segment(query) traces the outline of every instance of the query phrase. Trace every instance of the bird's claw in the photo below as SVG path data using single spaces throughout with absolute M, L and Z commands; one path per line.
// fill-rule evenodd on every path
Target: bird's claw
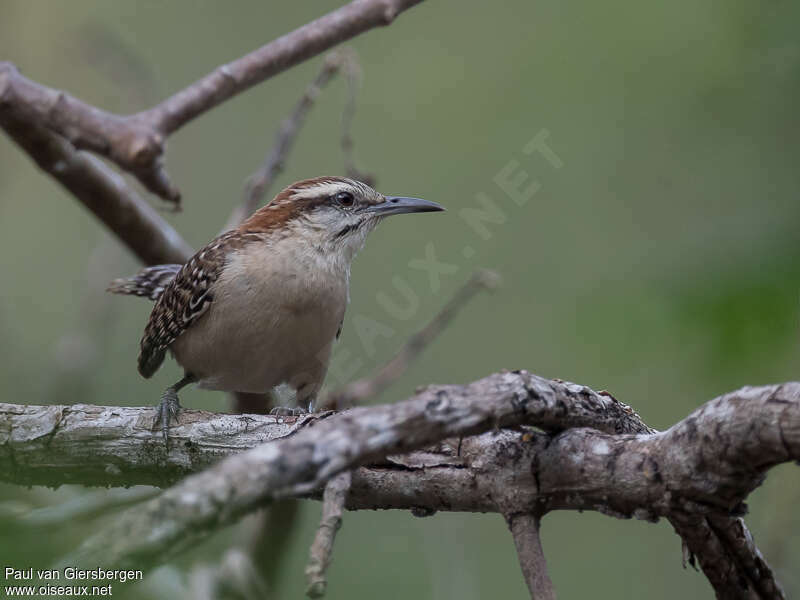
M 168 389 L 162 396 L 160 403 L 156 407 L 156 412 L 152 428 L 155 430 L 160 424 L 165 445 L 169 450 L 169 442 L 168 431 L 171 422 L 179 423 L 179 414 L 181 409 L 176 390 Z
M 309 411 L 301 407 L 289 407 L 281 406 L 279 407 L 275 407 L 271 409 L 269 414 L 275 416 L 301 416 L 309 413 Z

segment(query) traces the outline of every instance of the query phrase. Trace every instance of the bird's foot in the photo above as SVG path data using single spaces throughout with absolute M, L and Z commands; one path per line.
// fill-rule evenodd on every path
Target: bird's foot
M 165 445 L 169 450 L 169 442 L 168 431 L 170 424 L 173 420 L 177 425 L 179 412 L 182 408 L 179 402 L 177 391 L 172 386 L 163 393 L 160 403 L 156 407 L 156 413 L 153 423 L 154 431 L 160 424 Z
M 309 413 L 309 411 L 304 408 L 300 407 L 289 407 L 281 406 L 279 407 L 275 407 L 271 409 L 269 414 L 275 416 L 301 416 Z

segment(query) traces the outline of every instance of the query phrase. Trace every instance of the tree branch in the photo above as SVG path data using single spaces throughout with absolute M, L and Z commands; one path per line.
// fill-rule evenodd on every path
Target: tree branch
M 580 385 L 548 380 L 521 371 L 493 375 L 465 386 L 430 386 L 403 404 L 354 409 L 337 415 L 333 423 L 328 420 L 333 413 L 313 413 L 299 418 L 264 415 L 233 415 L 184 410 L 179 425 L 171 428 L 172 446 L 168 454 L 158 436 L 152 432 L 153 407 L 105 407 L 81 404 L 62 406 L 33 406 L 0 404 L 0 480 L 27 485 L 56 485 L 67 483 L 94 485 L 167 485 L 226 456 L 285 436 L 304 456 L 313 445 L 324 453 L 315 459 L 326 463 L 318 469 L 302 463 L 299 453 L 277 479 L 282 489 L 267 490 L 267 497 L 293 495 L 316 488 L 337 471 L 385 453 L 406 451 L 452 435 L 464 435 L 509 424 L 533 423 L 548 429 L 591 426 L 604 431 L 634 432 L 651 431 L 628 406 Z M 385 436 L 375 441 L 364 429 L 373 426 Z M 268 460 L 264 469 L 272 476 L 275 465 Z M 350 430 L 355 437 L 345 437 Z
M 320 92 L 339 71 L 344 59 L 340 53 L 332 52 L 325 58 L 322 68 L 306 89 L 290 113 L 282 123 L 269 154 L 262 166 L 247 179 L 243 201 L 234 209 L 224 229 L 227 230 L 237 226 L 256 210 L 263 202 L 266 193 L 284 166 L 286 159 L 303 124 L 307 115 Z
M 273 499 L 310 493 L 339 472 L 388 454 L 405 452 L 454 435 L 468 435 L 498 427 L 527 423 L 547 428 L 595 424 L 641 431 L 647 429 L 630 409 L 610 398 L 601 396 L 582 386 L 555 382 L 520 372 L 495 375 L 465 386 L 431 386 L 411 399 L 394 405 L 355 409 L 324 419 L 310 419 L 314 427 L 305 427 L 279 444 L 264 444 L 218 463 L 170 488 L 158 498 L 120 516 L 111 527 L 86 541 L 76 559 L 108 564 L 148 563 L 177 548 L 208 529 L 210 525 L 229 523 Z M 146 537 L 131 536 L 130 531 L 149 531 Z
M 410 365 L 427 347 L 433 340 L 437 338 L 459 312 L 481 291 L 491 291 L 499 286 L 500 278 L 494 271 L 482 269 L 475 272 L 471 277 L 452 297 L 425 327 L 410 337 L 393 358 L 375 373 L 350 383 L 327 394 L 317 403 L 321 409 L 341 410 L 353 406 L 379 394 L 406 372 Z
M 724 514 L 692 514 L 684 512 L 678 512 L 669 517 L 671 524 L 684 541 L 693 557 L 696 556 L 704 573 L 715 590 L 717 597 L 721 599 L 732 598 L 785 598 L 784 592 L 771 568 L 766 562 L 755 544 L 749 531 L 741 518 Z
M 39 126 L 4 111 L 0 104 L 0 125 L 19 146 L 28 153 L 41 169 L 50 175 L 69 191 L 91 212 L 99 219 L 145 264 L 174 263 L 184 263 L 193 252 L 177 231 L 128 185 L 125 179 L 90 154 L 78 151 L 63 138 Z
M 95 565 L 150 561 L 276 498 L 319 495 L 323 485 L 330 494 L 352 472 L 351 488 L 328 507 L 328 522 L 337 523 L 342 501 L 350 508 L 402 508 L 428 515 L 437 510 L 494 511 L 507 515 L 528 584 L 534 597 L 552 597 L 538 535 L 538 517 L 553 509 L 597 510 L 616 517 L 668 518 L 721 598 L 782 598 L 783 592 L 740 517 L 746 511 L 743 501 L 772 465 L 797 458 L 800 451 L 798 384 L 743 389 L 709 403 L 669 430 L 655 435 L 627 406 L 585 388 L 520 372 L 499 374 L 465 386 L 431 387 L 399 405 L 288 419 L 187 412 L 175 438 L 180 440 L 168 455 L 149 428 L 153 410 L 83 406 L 37 407 L 0 404 L 0 480 L 29 484 L 87 483 L 101 485 L 170 484 L 199 469 L 214 465 L 123 516 L 113 526 L 86 541 L 80 555 Z M 149 110 L 126 116 L 111 114 L 22 76 L 11 63 L 0 63 L 0 125 L 21 148 L 110 228 L 144 263 L 185 262 L 192 249 L 121 177 L 84 149 L 109 159 L 138 178 L 150 191 L 176 203 L 180 195 L 163 168 L 166 138 L 188 122 L 236 94 L 340 42 L 384 23 L 422 0 L 357 0 L 218 69 Z M 377 376 L 346 390 L 352 397 L 374 393 L 396 377 L 436 331 L 437 321 L 421 332 Z M 349 169 L 354 169 L 349 127 L 352 111 L 349 104 L 343 119 L 342 146 Z M 275 170 L 288 146 L 276 148 Z M 317 553 L 322 571 L 330 551 Z M 545 435 L 525 428 L 531 424 L 549 431 Z
M 323 504 L 321 521 L 314 540 L 311 546 L 309 562 L 305 571 L 308 582 L 306 593 L 310 598 L 320 598 L 324 596 L 327 586 L 327 581 L 325 573 L 331 561 L 334 540 L 342 521 L 342 515 L 352 481 L 351 472 L 346 471 L 337 475 L 328 481 L 323 492 Z
M 13 115 L 16 119 L 41 126 L 69 141 L 76 149 L 87 150 L 108 158 L 138 178 L 147 189 L 163 198 L 177 203 L 181 194 L 170 182 L 163 167 L 164 134 L 155 129 L 150 122 L 138 116 L 122 116 L 104 111 L 81 101 L 68 94 L 37 83 L 23 76 L 11 62 L 0 62 L 0 111 Z
M 358 168 L 355 160 L 352 127 L 355 116 L 357 105 L 356 101 L 362 77 L 361 67 L 353 51 L 345 50 L 345 54 L 342 67 L 348 84 L 348 95 L 342 115 L 341 125 L 340 146 L 345 165 L 345 172 L 347 176 L 365 183 L 374 187 L 375 183 L 375 176 Z
M 354 0 L 348 4 L 291 32 L 232 62 L 226 64 L 144 113 L 145 120 L 154 124 L 155 129 L 170 134 L 191 120 L 231 97 L 263 81 L 364 32 L 376 27 L 390 25 L 400 13 L 418 4 L 423 0 Z
M 181 193 L 170 180 L 163 166 L 166 138 L 185 124 L 235 95 L 297 64 L 374 27 L 390 24 L 399 14 L 422 0 L 355 0 L 348 4 L 273 41 L 245 56 L 219 67 L 209 74 L 146 111 L 126 116 L 106 112 L 65 93 L 39 84 L 25 77 L 9 62 L 0 63 L 0 114 L 13 114 L 15 119 L 41 126 L 65 138 L 76 148 L 88 150 L 108 158 L 138 178 L 147 189 L 163 198 L 178 203 Z
M 493 375 L 464 386 L 432 386 L 402 403 L 294 418 L 185 412 L 168 456 L 150 429 L 152 408 L 42 407 L 0 405 L 0 480 L 26 484 L 75 482 L 121 485 L 147 482 L 166 485 L 187 472 L 203 468 L 227 452 L 235 452 L 254 442 L 262 445 L 219 462 L 145 503 L 122 514 L 110 527 L 87 540 L 76 559 L 103 565 L 145 564 L 277 497 L 319 495 L 322 484 L 337 473 L 355 467 L 346 505 L 348 509 L 397 508 L 428 514 L 441 510 L 541 515 L 556 509 L 596 510 L 615 517 L 652 520 L 667 516 L 696 555 L 720 598 L 782 597 L 778 584 L 737 515 L 744 510 L 742 502 L 772 465 L 800 458 L 800 383 L 745 388 L 709 402 L 665 432 L 652 434 L 628 406 L 578 385 L 543 379 L 523 371 Z M 496 430 L 525 424 L 539 426 L 550 432 Z M 451 437 L 483 431 L 487 433 L 461 439 Z
M 507 515 L 506 520 L 513 537 L 522 571 L 533 600 L 556 600 L 552 582 L 548 574 L 546 562 L 541 544 L 539 532 L 540 526 L 540 517 L 529 513 Z
M 188 575 L 188 589 L 185 597 L 195 600 L 257 600 L 269 597 L 267 584 L 248 553 L 236 547 L 231 547 L 211 565 L 200 565 L 194 568 Z

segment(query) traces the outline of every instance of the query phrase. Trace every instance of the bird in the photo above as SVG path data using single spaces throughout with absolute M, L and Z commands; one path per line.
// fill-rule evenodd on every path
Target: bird
M 164 441 L 169 448 L 168 430 L 182 408 L 177 394 L 190 383 L 204 389 L 232 392 L 266 393 L 284 383 L 295 391 L 298 407 L 312 407 L 326 374 L 333 344 L 340 335 L 349 298 L 351 263 L 373 229 L 388 215 L 442 211 L 442 205 L 422 198 L 383 195 L 364 183 L 346 177 L 322 176 L 289 185 L 237 227 L 218 236 L 194 254 L 186 263 L 148 266 L 131 277 L 114 280 L 108 287 L 109 292 L 149 298 L 155 302 L 140 343 L 138 372 L 148 379 L 161 367 L 168 350 L 183 370 L 183 377 L 165 390 L 155 410 L 154 429 L 160 424 Z

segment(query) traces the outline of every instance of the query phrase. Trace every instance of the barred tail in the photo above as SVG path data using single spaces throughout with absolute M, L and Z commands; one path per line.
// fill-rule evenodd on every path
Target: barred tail
M 158 299 L 166 287 L 175 277 L 183 265 L 177 264 L 167 264 L 148 267 L 141 270 L 134 276 L 114 280 L 109 284 L 107 291 L 118 294 L 146 297 L 153 301 Z

